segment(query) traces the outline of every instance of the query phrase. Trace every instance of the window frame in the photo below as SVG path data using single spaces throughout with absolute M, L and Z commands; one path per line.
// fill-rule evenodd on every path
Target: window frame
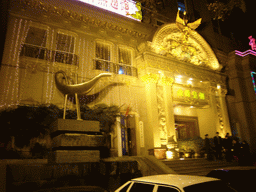
M 152 192 L 156 192 L 156 189 L 155 191 L 157 184 L 155 183 L 148 182 L 144 182 L 140 181 L 142 182 L 138 181 L 132 181 L 132 183 L 127 190 L 127 192 L 130 192 L 134 184 L 139 184 L 152 185 L 153 187 Z
M 34 48 L 36 52 L 36 48 L 40 48 L 45 50 L 44 56 L 43 60 L 47 60 L 49 57 L 49 45 L 50 47 L 49 41 L 51 35 L 50 32 L 50 27 L 46 25 L 40 24 L 35 22 L 31 22 L 28 29 L 26 36 L 24 39 L 23 44 L 22 42 L 22 47 L 21 51 L 20 56 L 24 57 L 28 57 L 32 59 L 42 59 L 37 56 L 29 56 L 26 52 L 26 47 L 32 47 Z M 30 27 L 36 28 L 39 29 L 45 30 L 46 34 L 47 34 L 45 42 L 45 46 L 41 46 L 33 44 L 27 43 L 26 42 L 27 37 L 29 33 Z
M 154 189 L 154 192 L 158 192 L 158 190 L 159 186 L 169 188 L 176 189 L 177 192 L 181 192 L 181 189 L 175 186 L 170 185 L 158 184 L 157 184 Z
M 30 26 L 28 27 L 32 27 L 45 30 L 47 34 L 46 40 L 45 47 L 41 47 L 45 50 L 43 57 L 38 56 L 40 57 L 34 56 L 36 54 L 32 52 L 32 54 L 28 52 L 26 52 L 25 48 L 31 46 L 32 51 L 36 52 L 37 51 L 36 47 L 40 48 L 40 46 L 27 43 L 26 44 L 26 39 L 27 37 L 26 36 L 23 43 L 22 41 L 22 47 L 20 55 L 21 58 L 24 59 L 29 62 L 34 62 L 38 63 L 45 64 L 45 62 L 53 62 L 53 65 L 61 66 L 66 68 L 67 67 L 73 69 L 74 67 L 77 68 L 79 67 L 79 58 L 77 52 L 77 42 L 78 36 L 76 33 L 61 29 L 56 29 L 46 25 L 35 22 L 31 22 Z M 62 34 L 73 37 L 74 39 L 73 48 L 73 52 L 69 52 L 61 50 L 57 50 L 57 34 Z M 71 62 L 59 62 L 55 57 L 58 52 L 63 55 L 67 58 L 68 57 L 64 55 L 72 55 L 71 59 L 68 60 Z M 29 33 L 29 29 L 28 28 L 27 34 Z
M 61 65 L 70 66 L 74 66 L 78 67 L 79 65 L 79 60 L 77 52 L 77 43 L 78 35 L 76 33 L 61 29 L 57 29 L 54 33 L 53 46 L 51 50 L 52 52 L 52 61 Z M 58 34 L 60 34 L 73 37 L 74 38 L 73 51 L 74 52 L 70 52 L 63 50 L 58 50 L 57 47 L 58 40 L 57 39 Z M 60 54 L 58 55 L 62 56 L 61 54 L 65 55 L 63 56 L 63 60 L 66 61 L 68 61 L 64 59 L 68 57 L 66 56 L 73 55 L 71 59 L 72 61 L 70 64 L 69 60 L 68 62 L 62 62 L 56 61 L 57 54 Z M 75 60 L 74 62 L 73 60 L 74 58 Z M 76 64 L 73 64 L 74 63 Z
M 133 76 L 133 71 L 132 73 L 133 67 L 133 61 L 134 53 L 134 49 L 130 47 L 121 45 L 118 45 L 117 48 L 117 59 L 118 59 L 116 67 L 115 65 L 115 70 L 116 74 L 122 75 L 126 75 Z M 118 50 L 123 49 L 130 51 L 130 64 L 122 63 L 120 63 L 120 51 Z M 137 71 L 136 74 L 137 76 Z
M 113 58 L 113 47 L 114 47 L 112 43 L 105 41 L 100 40 L 96 40 L 94 43 L 94 69 L 97 70 L 110 72 L 114 70 L 112 68 Z M 97 57 L 97 43 L 102 45 L 106 45 L 109 46 L 109 60 L 107 60 Z M 96 67 L 99 66 L 101 67 Z

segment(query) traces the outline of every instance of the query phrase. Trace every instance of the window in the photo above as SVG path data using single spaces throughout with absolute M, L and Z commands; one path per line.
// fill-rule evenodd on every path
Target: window
M 154 186 L 155 185 L 140 183 L 134 183 L 131 188 L 130 191 L 131 192 L 153 192 Z
M 26 38 L 22 47 L 22 48 L 20 56 L 24 56 L 39 59 L 55 62 L 73 65 L 78 65 L 78 57 L 75 53 L 75 44 L 76 40 L 75 35 L 66 34 L 62 32 L 59 31 L 56 33 L 50 33 L 50 31 L 55 31 L 50 29 L 49 27 L 34 23 L 32 23 L 28 30 Z M 48 40 L 49 37 L 54 35 L 56 34 L 55 39 L 55 40 L 50 43 Z M 53 47 L 54 50 L 51 50 L 50 47 Z
M 95 56 L 94 69 L 99 70 L 111 72 L 116 74 L 133 76 L 137 77 L 137 70 L 136 68 L 132 66 L 132 49 L 124 47 L 118 47 L 118 52 L 114 54 L 117 56 L 117 63 L 112 62 L 112 47 L 111 45 L 106 43 L 96 42 L 95 51 Z
M 76 55 L 75 54 L 75 37 L 71 35 L 65 34 L 61 32 L 58 32 L 56 36 L 56 51 L 53 52 L 54 61 L 57 62 L 67 64 L 72 64 L 77 65 L 78 63 L 78 59 Z
M 100 70 L 106 71 L 110 71 L 111 70 L 110 68 L 111 52 L 111 48 L 109 44 L 105 44 L 97 42 L 96 41 L 96 45 L 95 52 L 96 56 L 95 69 Z
M 131 50 L 124 48 L 119 47 L 118 49 L 119 63 L 121 65 L 118 65 L 116 71 L 117 69 L 117 74 L 122 74 L 131 75 L 132 71 L 131 67 L 132 61 L 131 62 L 132 57 L 131 54 Z
M 46 40 L 47 42 L 47 30 L 45 29 L 33 26 L 31 26 L 28 31 L 27 34 L 23 47 L 22 46 L 21 56 L 25 56 L 29 57 L 42 59 L 46 59 L 47 55 Z
M 130 181 L 127 185 L 122 188 L 119 192 L 126 192 L 131 184 L 131 183 Z
M 123 74 L 133 76 L 137 76 L 137 70 L 136 68 L 132 66 L 132 50 L 128 48 L 124 47 L 119 47 L 118 50 L 119 65 L 116 66 L 116 73 L 119 74 Z
M 131 65 L 131 50 L 123 48 L 119 48 L 118 50 L 119 58 L 119 63 L 129 65 Z
M 157 192 L 179 192 L 179 190 L 175 188 L 164 186 L 158 186 Z

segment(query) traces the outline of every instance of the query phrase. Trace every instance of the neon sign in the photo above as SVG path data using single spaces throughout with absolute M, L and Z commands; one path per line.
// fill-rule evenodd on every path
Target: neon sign
M 252 36 L 249 36 L 248 39 L 250 40 L 249 45 L 250 45 L 252 50 L 256 50 L 256 45 L 254 37 L 253 39 Z
M 135 20 L 140 21 L 142 20 L 142 16 L 141 7 L 140 3 L 137 3 L 132 0 L 78 0 L 80 1 L 97 7 L 113 12 L 121 15 Z
M 256 56 L 256 52 L 252 50 L 248 49 L 250 50 L 248 50 L 244 52 L 242 52 L 235 50 L 235 54 L 239 56 L 244 57 L 248 55 L 252 55 Z

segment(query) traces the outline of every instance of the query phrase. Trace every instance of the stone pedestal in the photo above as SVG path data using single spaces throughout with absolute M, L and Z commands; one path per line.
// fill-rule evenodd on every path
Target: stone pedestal
M 83 120 L 85 121 L 70 119 L 59 119 L 53 123 L 51 127 L 51 131 L 54 132 L 58 131 L 59 132 L 76 132 L 80 133 L 83 132 L 87 133 L 100 132 L 100 126 L 99 121 L 95 121 Z
M 84 121 L 69 119 L 59 119 L 53 123 L 51 129 L 52 130 L 53 150 L 49 156 L 49 163 L 68 163 L 91 162 L 98 162 L 100 159 L 100 147 L 104 146 L 104 136 L 100 134 L 100 126 L 98 121 Z
M 104 140 L 103 135 L 90 135 L 82 133 L 83 134 L 73 133 L 64 133 L 66 134 L 61 134 L 54 137 L 53 140 L 53 147 L 71 147 L 69 146 L 76 147 L 100 147 L 104 145 Z
M 98 162 L 100 158 L 100 151 L 98 150 L 56 150 L 51 153 L 49 158 L 49 162 L 60 163 L 71 163 L 88 162 Z

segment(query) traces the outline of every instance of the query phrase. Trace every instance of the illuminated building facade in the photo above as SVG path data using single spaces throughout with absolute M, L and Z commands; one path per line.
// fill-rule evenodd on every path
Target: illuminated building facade
M 244 52 L 236 51 L 229 53 L 228 70 L 228 75 L 229 79 L 228 83 L 229 89 L 229 93 L 227 97 L 229 113 L 230 115 L 230 123 L 233 131 L 233 135 L 237 136 L 242 140 L 244 140 L 249 143 L 252 152 L 255 153 L 256 143 L 256 122 L 255 118 L 256 114 L 256 88 L 255 83 L 256 73 L 256 63 L 255 40 L 254 38 L 254 42 L 250 41 L 251 49 Z
M 168 24 L 169 18 L 159 16 L 154 19 L 148 17 L 142 18 L 140 7 L 135 5 L 130 13 L 128 8 L 132 6 L 130 0 L 107 1 L 99 0 L 89 1 L 68 0 L 70 1 L 56 0 L 49 1 L 43 0 L 12 1 L 9 14 L 5 45 L 1 69 L 1 89 L 0 102 L 1 108 L 22 105 L 54 104 L 63 108 L 63 95 L 56 88 L 53 75 L 60 70 L 64 70 L 74 84 L 83 82 L 103 72 L 111 72 L 113 76 L 100 81 L 88 96 L 81 101 L 90 106 L 101 103 L 120 106 L 123 115 L 128 114 L 124 122 L 123 118 L 117 119 L 117 123 L 112 134 L 112 149 L 114 156 L 128 155 L 143 155 L 148 154 L 148 150 L 168 145 L 170 141 L 174 141 L 202 137 L 207 134 L 213 137 L 217 130 L 223 138 L 226 133 L 231 133 L 226 100 L 226 75 L 221 73 L 222 65 L 222 60 L 226 55 L 212 49 L 219 47 L 218 42 L 206 29 L 199 34 L 191 22 L 184 25 L 176 20 L 177 11 L 180 6 L 184 9 L 181 2 L 173 1 L 171 5 L 167 3 L 172 12 L 165 15 L 173 16 L 172 22 Z M 105 10 L 93 4 L 123 9 L 128 17 Z M 69 109 L 75 108 L 71 100 L 68 104 Z M 207 42 L 212 42 L 211 47 Z M 193 19 L 198 21 L 199 17 Z

